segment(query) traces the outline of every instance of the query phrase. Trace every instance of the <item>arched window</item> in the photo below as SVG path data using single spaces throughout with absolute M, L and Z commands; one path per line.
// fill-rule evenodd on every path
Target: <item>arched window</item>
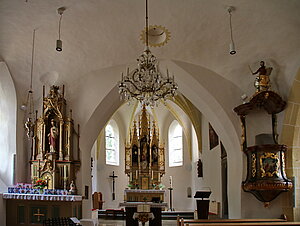
M 176 120 L 172 122 L 169 128 L 169 134 L 168 138 L 169 148 L 169 167 L 180 166 L 184 165 L 183 164 L 183 143 L 182 132 L 182 128 L 179 123 Z
M 108 125 L 105 128 L 105 137 L 106 157 L 106 164 L 111 165 L 119 165 L 119 133 L 117 125 L 114 121 L 110 121 Z

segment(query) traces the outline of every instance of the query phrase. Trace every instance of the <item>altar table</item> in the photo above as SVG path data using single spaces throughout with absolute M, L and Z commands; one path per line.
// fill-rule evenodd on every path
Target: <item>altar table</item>
M 136 214 L 137 210 L 137 206 L 140 205 L 150 205 L 150 212 L 153 213 L 154 217 L 155 218 L 151 220 L 150 218 L 149 222 L 149 226 L 162 226 L 162 219 L 161 215 L 162 209 L 163 209 L 168 206 L 167 203 L 163 202 L 164 203 L 143 202 L 125 202 L 118 205 L 121 207 L 125 207 L 126 213 L 126 226 L 138 226 L 138 220 L 137 220 L 133 218 L 135 212 Z
M 7 225 L 12 226 L 30 226 L 32 225 L 39 226 L 43 225 L 43 221 L 48 218 L 69 217 L 76 217 L 81 220 L 82 216 L 82 196 L 74 195 L 54 195 L 32 194 L 3 193 L 3 197 L 6 201 L 6 217 Z

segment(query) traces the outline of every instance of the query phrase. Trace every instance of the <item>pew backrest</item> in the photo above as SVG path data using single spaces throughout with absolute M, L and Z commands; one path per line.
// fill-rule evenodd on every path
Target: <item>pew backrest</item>
M 202 224 L 204 225 L 208 225 L 208 224 L 212 226 L 215 225 L 220 225 L 220 224 L 224 225 L 228 224 L 231 225 L 235 225 L 239 224 L 240 225 L 243 223 L 249 223 L 247 224 L 256 223 L 267 223 L 264 225 L 270 225 L 270 223 L 278 223 L 287 222 L 287 219 L 284 215 L 283 218 L 277 219 L 200 219 L 196 220 L 186 219 L 180 218 L 178 215 L 177 220 L 177 226 L 181 226 L 190 225 L 197 226 Z M 293 224 L 296 225 L 298 224 Z
M 242 222 L 244 223 L 237 222 L 233 222 L 227 223 L 229 222 L 223 223 L 210 223 L 206 222 L 208 223 L 184 223 L 184 226 L 220 226 L 237 226 L 235 225 L 244 226 L 274 226 L 278 225 L 291 226 L 298 225 L 300 226 L 300 222 Z

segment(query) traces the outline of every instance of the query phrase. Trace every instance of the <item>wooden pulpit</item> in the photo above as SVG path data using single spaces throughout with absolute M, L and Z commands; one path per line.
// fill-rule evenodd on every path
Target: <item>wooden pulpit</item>
M 197 215 L 198 219 L 208 219 L 209 209 L 209 203 L 210 201 L 208 199 L 211 193 L 211 191 L 197 191 L 194 197 L 195 198 L 201 198 L 201 200 L 196 200 L 197 202 Z M 203 199 L 205 198 L 206 200 Z

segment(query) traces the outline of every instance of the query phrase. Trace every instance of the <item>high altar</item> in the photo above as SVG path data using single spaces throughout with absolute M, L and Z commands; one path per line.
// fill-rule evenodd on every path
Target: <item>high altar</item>
M 119 205 L 126 208 L 126 225 L 137 225 L 139 221 L 133 220 L 133 216 L 137 211 L 139 205 L 148 205 L 152 213 L 154 213 L 155 218 L 149 221 L 149 225 L 161 225 L 161 209 L 166 207 L 168 205 L 164 201 L 165 190 L 161 190 L 162 186 L 161 181 L 162 176 L 165 174 L 165 151 L 164 146 L 159 141 L 159 133 L 155 120 L 151 121 L 145 106 L 143 106 L 138 122 L 134 121 L 133 125 L 130 132 L 130 138 L 125 147 L 125 173 L 129 178 L 129 185 L 131 189 L 125 189 L 124 202 Z
M 64 97 L 64 86 L 61 91 L 58 86 L 51 86 L 49 94 L 45 97 L 45 86 L 43 90 L 43 99 L 42 112 L 40 117 L 36 116 L 35 122 L 30 126 L 28 132 L 31 150 L 31 180 L 32 184 L 25 184 L 31 188 L 18 188 L 18 184 L 7 193 L 3 193 L 3 197 L 6 201 L 7 225 L 15 226 L 24 225 L 42 225 L 43 221 L 48 218 L 67 217 L 75 216 L 81 219 L 82 205 L 82 196 L 76 194 L 76 171 L 80 168 L 79 151 L 79 134 L 75 132 L 71 110 L 67 113 L 66 101 Z M 38 190 L 30 187 L 35 184 L 37 180 L 42 180 L 46 181 L 46 188 L 37 193 Z

